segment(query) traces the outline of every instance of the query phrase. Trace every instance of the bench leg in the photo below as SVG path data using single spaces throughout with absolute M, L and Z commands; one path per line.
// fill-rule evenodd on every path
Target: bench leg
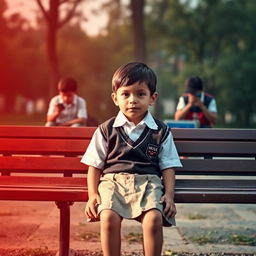
M 69 256 L 69 252 L 70 236 L 70 205 L 73 203 L 67 202 L 56 202 L 57 207 L 60 209 L 60 224 L 59 243 L 59 256 Z

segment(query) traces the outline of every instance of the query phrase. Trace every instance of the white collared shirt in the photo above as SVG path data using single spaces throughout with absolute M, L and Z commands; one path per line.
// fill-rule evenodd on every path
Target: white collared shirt
M 217 109 L 216 100 L 213 98 L 210 102 L 208 108 L 209 112 L 212 112 L 217 113 Z M 184 97 L 182 96 L 178 98 L 180 99 L 179 100 L 177 105 L 176 110 L 180 110 L 184 108 L 186 104 L 185 103 Z M 201 98 L 200 98 L 203 103 L 204 101 L 204 92 L 201 93 Z
M 158 127 L 155 122 L 152 116 L 149 112 L 147 114 L 141 122 L 136 125 L 128 120 L 127 119 L 124 114 L 120 111 L 117 116 L 113 125 L 113 127 L 119 127 L 123 126 L 124 130 L 129 137 L 132 141 L 136 141 L 140 136 L 146 126 L 148 126 L 150 129 L 157 130 Z
M 108 146 L 106 142 L 103 137 L 99 128 L 97 128 L 86 151 L 81 160 L 81 162 L 90 166 L 100 169 L 104 169 L 105 159 L 106 159 Z M 135 141 L 139 138 L 143 131 L 147 125 L 150 129 L 157 130 L 158 127 L 149 111 L 144 118 L 140 123 L 136 125 L 132 122 L 131 123 L 120 110 L 114 122 L 113 127 L 118 127 L 123 126 L 124 130 L 131 140 Z M 159 166 L 161 170 L 174 167 L 182 167 L 171 133 L 170 132 L 166 140 L 162 144 L 160 148 L 159 155 Z
M 64 103 L 60 95 L 56 95 L 58 96 L 53 97 L 50 102 L 49 107 L 47 114 L 48 115 L 54 114 L 56 106 L 59 103 L 63 104 L 65 107 L 65 109 L 64 109 L 56 120 L 56 122 L 61 123 L 65 122 L 78 118 L 87 118 L 87 112 L 86 103 L 84 99 L 76 95 L 74 95 L 72 104 L 68 104 Z

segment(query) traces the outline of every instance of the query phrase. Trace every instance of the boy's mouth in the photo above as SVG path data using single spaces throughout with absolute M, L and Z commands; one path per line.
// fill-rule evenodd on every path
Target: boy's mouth
M 139 108 L 137 107 L 131 107 L 127 109 L 131 111 L 139 110 Z

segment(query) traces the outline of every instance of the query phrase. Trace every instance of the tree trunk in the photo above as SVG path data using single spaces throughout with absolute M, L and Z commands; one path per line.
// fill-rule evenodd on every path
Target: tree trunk
M 49 89 L 48 93 L 50 98 L 56 94 L 56 88 L 59 77 L 59 71 L 57 53 L 56 46 L 56 42 L 58 26 L 58 17 L 59 13 L 58 12 L 59 0 L 50 0 L 50 8 L 48 20 L 48 24 L 47 45 L 47 49 L 49 64 L 50 80 Z
M 145 62 L 146 60 L 146 55 L 145 40 L 144 21 L 144 0 L 131 0 L 132 21 L 133 34 L 134 42 L 134 56 L 137 61 L 140 61 Z
M 70 21 L 71 18 L 75 15 L 75 11 L 77 6 L 83 0 L 74 0 L 70 1 L 66 0 L 49 0 L 48 5 L 48 11 L 45 7 L 42 0 L 36 0 L 38 5 L 42 12 L 47 23 L 47 51 L 49 67 L 49 71 L 50 79 L 48 87 L 48 95 L 50 99 L 56 93 L 57 89 L 57 85 L 59 78 L 59 66 L 57 52 L 57 33 L 59 28 L 65 24 Z M 59 13 L 61 5 L 67 3 L 72 3 L 70 8 L 66 9 L 66 13 L 65 17 L 60 20 Z

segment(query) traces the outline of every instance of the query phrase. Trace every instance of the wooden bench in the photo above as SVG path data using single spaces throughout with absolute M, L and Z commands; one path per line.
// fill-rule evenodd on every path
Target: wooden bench
M 80 128 L 52 127 L 8 126 L 0 126 L 0 200 L 47 201 L 55 202 L 60 210 L 60 234 L 59 255 L 68 256 L 69 248 L 70 224 L 70 206 L 75 202 L 86 202 L 88 198 L 86 178 L 87 167 L 79 162 L 81 157 L 89 143 L 95 128 L 90 127 Z M 173 136 L 179 153 L 182 159 L 183 167 L 176 170 L 177 178 L 175 196 L 175 202 L 180 203 L 256 203 L 256 130 L 238 129 L 172 129 Z

